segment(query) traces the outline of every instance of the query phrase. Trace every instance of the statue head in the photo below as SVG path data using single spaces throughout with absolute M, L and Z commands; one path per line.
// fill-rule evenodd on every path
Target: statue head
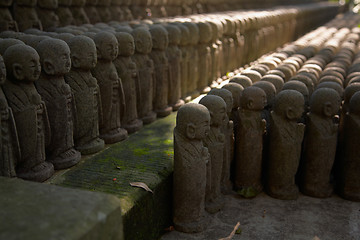
M 37 5 L 42 8 L 49 9 L 57 9 L 58 7 L 58 0 L 37 0 Z
M 97 52 L 97 58 L 100 59 L 107 61 L 112 61 L 116 59 L 118 55 L 118 42 L 114 34 L 106 31 L 103 31 L 96 34 L 93 39 L 95 43 Z
M 63 40 L 57 39 L 45 39 L 38 44 L 37 49 L 38 53 L 39 53 L 42 70 L 45 74 L 50 75 L 63 75 L 69 72 L 71 68 L 70 50 L 67 44 Z
M 302 74 L 298 74 L 294 76 L 288 81 L 290 81 L 294 80 L 299 81 L 305 84 L 308 90 L 310 96 L 314 90 L 314 84 L 311 78 L 308 76 Z
M 344 94 L 344 90 L 342 86 L 335 82 L 328 82 L 324 81 L 326 82 L 322 82 L 317 85 L 316 89 L 323 88 L 330 88 L 335 90 L 339 95 L 342 100 Z
M 267 103 L 266 94 L 261 88 L 253 86 L 244 89 L 240 100 L 241 104 L 241 108 L 244 109 L 254 111 L 261 111 L 265 107 Z
M 0 39 L 0 54 L 3 55 L 8 47 L 9 47 L 13 45 L 19 44 L 23 44 L 25 43 L 20 40 L 12 38 L 6 38 L 4 39 Z
M 252 85 L 253 86 L 260 88 L 264 91 L 266 95 L 267 105 L 268 106 L 271 108 L 273 105 L 276 93 L 276 89 L 274 85 L 270 82 L 264 81 L 259 81 Z
M 124 32 L 118 32 L 114 34 L 118 42 L 119 48 L 119 56 L 131 56 L 134 54 L 135 50 L 135 45 L 133 36 L 131 34 Z
M 198 22 L 197 25 L 199 29 L 199 35 L 200 37 L 199 42 L 205 44 L 210 42 L 212 37 L 212 30 L 211 25 L 207 22 Z
M 146 28 L 142 27 L 137 27 L 139 28 L 135 28 L 132 32 L 132 35 L 134 39 L 135 43 L 135 49 L 137 53 L 145 54 L 149 54 L 151 52 L 153 44 L 152 41 L 152 37 L 150 33 Z
M 338 112 L 341 104 L 341 99 L 339 95 L 335 90 L 328 88 L 318 88 L 312 95 L 310 101 L 310 112 L 323 117 L 326 118 L 331 118 L 335 116 Z
M 251 69 L 247 69 L 243 71 L 242 70 L 241 75 L 243 75 L 249 77 L 253 83 L 257 82 L 261 80 L 262 76 L 259 72 Z
M 7 75 L 9 80 L 14 81 L 32 83 L 36 81 L 39 77 L 41 72 L 40 58 L 36 50 L 29 46 L 21 44 L 17 44 L 9 47 L 5 52 L 3 57 L 5 62 Z
M 349 104 L 349 112 L 352 114 L 356 114 L 354 115 L 360 116 L 360 92 L 356 92 L 351 98 Z
M 248 87 L 252 85 L 252 81 L 251 80 L 248 76 L 242 75 L 235 75 L 234 77 L 230 78 L 229 82 L 231 83 L 232 82 L 240 84 L 243 88 L 244 88 Z
M 225 124 L 226 116 L 226 104 L 224 100 L 220 97 L 215 95 L 205 95 L 199 102 L 199 104 L 201 104 L 205 106 L 209 111 L 211 120 L 210 123 L 211 126 L 217 127 L 221 126 Z
M 6 77 L 6 69 L 3 57 L 0 54 L 0 85 L 3 85 L 5 83 Z
M 299 92 L 304 96 L 305 104 L 307 107 L 309 103 L 309 93 L 308 89 L 304 83 L 300 81 L 295 80 L 291 80 L 291 81 L 286 82 L 283 87 L 283 90 L 295 90 Z
M 177 113 L 176 122 L 176 128 L 181 134 L 185 136 L 189 139 L 194 140 L 192 139 L 200 140 L 204 139 L 208 135 L 210 128 L 210 115 L 208 109 L 204 106 L 200 104 L 189 103 L 180 107 Z
M 154 25 L 156 26 L 152 26 L 149 31 L 150 31 L 152 39 L 153 47 L 152 47 L 153 49 L 164 50 L 168 47 L 169 40 L 168 33 L 165 28 L 159 25 Z
M 240 107 L 240 100 L 242 92 L 244 89 L 240 84 L 234 83 L 227 83 L 229 84 L 225 84 L 222 88 L 227 90 L 231 92 L 232 93 L 233 103 L 233 109 L 236 109 Z
M 350 100 L 355 93 L 359 91 L 360 91 L 360 83 L 354 83 L 350 85 L 349 85 L 345 88 L 344 95 L 344 104 L 346 104 L 350 102 Z
M 166 31 L 167 29 L 169 40 L 169 44 L 172 45 L 179 45 L 181 40 L 181 31 L 178 26 L 177 26 L 173 24 L 169 24 L 165 26 Z
M 97 63 L 97 56 L 96 47 L 94 42 L 91 38 L 84 36 L 79 36 L 81 35 L 73 37 L 68 43 L 71 51 L 70 57 L 71 56 L 72 67 L 76 69 L 90 70 L 91 69 L 95 67 Z
M 199 29 L 196 23 L 190 22 L 183 22 L 185 23 L 180 24 L 184 26 L 188 29 L 189 35 L 190 44 L 193 45 L 198 45 L 200 36 Z
M 305 103 L 303 95 L 299 92 L 295 90 L 284 90 L 282 91 L 276 95 L 273 107 L 273 111 L 279 116 L 286 120 L 295 122 L 299 120 L 301 117 L 304 111 L 304 107 Z
M 282 90 L 284 83 L 283 79 L 280 76 L 271 74 L 270 75 L 266 75 L 263 77 L 262 77 L 261 81 L 266 81 L 270 82 L 274 85 L 276 89 L 276 93 L 278 93 Z
M 233 99 L 232 94 L 229 90 L 225 89 L 220 89 L 214 88 L 207 94 L 210 95 L 215 95 L 220 97 L 225 101 L 226 105 L 226 110 L 228 114 L 231 113 L 231 112 L 233 108 Z

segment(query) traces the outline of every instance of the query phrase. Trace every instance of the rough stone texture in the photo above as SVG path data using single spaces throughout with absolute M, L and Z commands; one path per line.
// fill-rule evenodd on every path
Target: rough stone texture
M 360 235 L 360 229 L 358 224 L 360 220 L 360 208 L 359 203 L 351 202 L 342 199 L 334 195 L 330 198 L 324 199 L 313 198 L 301 195 L 296 201 L 287 201 L 274 199 L 262 193 L 256 199 L 248 200 L 240 198 L 236 196 L 229 195 L 224 197 L 225 206 L 223 210 L 213 216 L 213 221 L 204 232 L 196 234 L 186 234 L 175 231 L 166 234 L 162 236 L 161 240 L 199 240 L 220 239 L 228 236 L 233 229 L 237 222 L 240 222 L 241 234 L 236 234 L 231 240 L 281 240 L 286 239 L 297 240 L 312 239 L 316 236 L 320 239 L 335 239 L 358 240 Z
M 14 179 L 0 177 L 0 205 L 3 206 L 0 212 L 0 239 L 15 240 L 15 239 L 58 240 L 101 240 L 99 239 L 123 240 L 123 228 L 121 214 L 120 201 L 115 197 L 108 195 L 77 190 L 35 183 Z

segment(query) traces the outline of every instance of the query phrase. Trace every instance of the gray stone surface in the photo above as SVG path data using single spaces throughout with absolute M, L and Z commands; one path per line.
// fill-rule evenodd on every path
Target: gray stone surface
M 229 236 L 237 222 L 240 222 L 241 234 L 237 234 L 231 239 L 250 240 L 311 240 L 317 237 L 321 240 L 360 240 L 360 203 L 344 200 L 335 195 L 329 198 L 323 199 L 312 198 L 302 195 L 296 200 L 287 201 L 274 199 L 263 193 L 252 199 L 244 199 L 231 194 L 224 197 L 225 205 L 224 209 L 216 214 L 212 215 L 212 222 L 204 232 L 196 234 L 187 234 L 174 231 L 166 234 L 162 236 L 161 240 L 208 240 L 224 238 Z
M 121 215 L 120 200 L 115 197 L 109 195 L 65 188 L 44 184 L 29 182 L 13 178 L 8 178 L 0 177 L 0 239 L 13 240 L 23 239 L 40 240 L 81 240 L 79 239 L 94 240 L 107 239 L 114 240 L 123 240 L 123 228 Z

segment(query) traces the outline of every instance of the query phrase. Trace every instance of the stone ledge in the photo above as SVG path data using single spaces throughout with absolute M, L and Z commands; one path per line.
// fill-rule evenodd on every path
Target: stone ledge
M 96 193 L 31 182 L 15 179 L 0 177 L 0 239 L 12 240 L 19 239 L 46 240 L 98 240 L 100 239 L 123 240 L 123 227 L 122 223 L 120 201 L 115 197 L 106 194 Z

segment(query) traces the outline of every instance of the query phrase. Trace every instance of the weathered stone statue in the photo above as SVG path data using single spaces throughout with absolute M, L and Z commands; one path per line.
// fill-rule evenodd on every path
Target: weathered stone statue
M 96 78 L 99 85 L 102 107 L 102 119 L 99 124 L 100 136 L 107 144 L 121 141 L 127 138 L 128 134 L 126 130 L 121 127 L 121 116 L 123 116 L 125 111 L 125 96 L 122 82 L 118 75 L 116 68 L 112 61 L 116 59 L 118 55 L 118 42 L 115 36 L 111 33 L 103 31 L 95 35 L 94 40 L 97 51 L 97 62 L 96 67 L 91 70 L 93 77 Z
M 205 22 L 200 22 L 197 24 L 199 28 L 199 36 L 200 36 L 198 48 L 199 58 L 199 63 L 198 67 L 199 71 L 199 80 L 197 88 L 201 93 L 206 93 L 210 91 L 210 87 L 208 87 L 209 78 L 210 76 L 209 71 L 210 73 L 211 59 L 211 51 L 209 46 L 209 42 L 211 41 L 212 34 L 211 36 L 212 31 L 211 26 L 209 23 Z
M 95 24 L 101 22 L 101 20 L 100 16 L 98 12 L 97 6 L 99 1 L 97 0 L 86 0 L 86 3 L 84 7 L 84 12 L 85 10 L 86 14 L 88 17 L 91 24 Z
M 168 46 L 168 33 L 163 27 L 159 26 L 153 26 L 149 30 L 151 34 L 153 43 L 152 50 L 149 55 L 154 63 L 154 69 L 155 83 L 154 81 L 155 89 L 155 93 L 153 101 L 154 110 L 158 117 L 164 117 L 170 114 L 172 110 L 172 107 L 168 106 L 169 84 L 169 66 L 168 59 L 166 55 L 166 50 Z
M 111 15 L 112 20 L 120 22 L 125 20 L 124 13 L 123 9 L 121 8 L 122 0 L 111 0 L 111 7 L 109 8 Z
M 333 189 L 330 183 L 330 174 L 334 162 L 336 150 L 338 130 L 338 124 L 334 123 L 334 118 L 338 112 L 340 107 L 341 101 L 340 97 L 335 90 L 327 88 L 319 88 L 312 94 L 310 102 L 310 111 L 308 115 L 306 133 L 304 143 L 304 165 L 302 171 L 303 181 L 301 187 L 302 193 L 315 197 L 329 197 L 331 194 Z
M 1 87 L 6 81 L 6 68 L 2 57 L 0 54 L 0 134 L 0 171 L 0 176 L 12 177 L 16 177 L 15 167 L 17 163 L 20 159 L 20 151 L 17 133 L 15 122 L 12 110 L 9 106 L 4 93 Z
M 10 30 L 14 31 L 18 31 L 18 28 L 16 20 L 15 22 L 11 14 L 9 9 L 11 6 L 13 2 L 13 0 L 5 0 L 0 2 L 0 32 Z
M 231 119 L 234 123 L 234 128 L 236 132 L 236 125 L 238 121 L 238 112 L 240 105 L 240 100 L 242 93 L 242 92 L 244 89 L 240 84 L 234 83 L 227 83 L 229 84 L 225 84 L 222 88 L 223 88 L 230 91 L 232 93 L 233 101 L 233 108 L 230 117 L 230 121 Z M 236 138 L 236 133 L 235 136 Z
M 42 30 L 42 25 L 40 21 L 36 11 L 35 8 L 37 4 L 37 1 L 33 0 L 18 0 L 14 2 L 13 10 L 13 14 L 14 18 L 18 25 L 20 31 L 24 31 L 31 28 L 36 28 Z
M 226 103 L 221 97 L 213 95 L 207 95 L 201 99 L 199 103 L 205 106 L 209 110 L 211 119 L 210 122 L 210 130 L 208 135 L 204 140 L 204 145 L 209 149 L 210 157 L 210 161 L 207 167 L 206 195 L 205 200 L 205 207 L 206 211 L 210 213 L 214 213 L 219 211 L 223 208 L 223 203 L 221 195 L 221 179 L 223 162 L 225 137 L 223 133 L 221 132 L 221 128 L 224 124 L 226 119 Z
M 358 153 L 360 137 L 360 93 L 356 92 L 351 98 L 349 104 L 349 110 L 345 117 L 344 124 L 344 129 L 343 133 L 344 137 L 344 157 L 341 163 L 341 176 L 339 189 L 341 196 L 349 200 L 356 201 L 360 201 L 360 178 L 359 174 L 360 168 L 360 156 Z
M 123 84 L 125 99 L 125 110 L 122 116 L 122 126 L 130 133 L 138 131 L 143 125 L 142 120 L 138 119 L 137 106 L 137 95 L 140 84 L 138 76 L 137 68 L 135 63 L 131 58 L 135 51 L 135 45 L 134 40 L 131 34 L 122 32 L 120 32 L 115 34 L 119 45 L 119 53 L 118 57 L 114 60 L 114 64 L 117 70 L 119 76 Z
M 205 197 L 207 178 L 207 165 L 210 159 L 208 149 L 203 145 L 203 141 L 209 133 L 210 129 L 210 117 L 208 109 L 201 104 L 189 103 L 181 107 L 177 113 L 176 126 L 174 130 L 174 172 L 173 195 L 173 202 L 174 206 L 173 215 L 173 219 L 176 230 L 184 232 L 198 232 L 203 231 L 207 226 L 210 220 L 206 217 L 205 206 Z
M 70 9 L 72 1 L 73 0 L 58 0 L 58 8 L 56 9 L 56 13 L 59 19 L 60 26 L 67 26 L 73 24 L 74 19 L 73 16 L 73 15 Z
M 139 81 L 139 93 L 137 96 L 137 108 L 139 117 L 141 118 L 144 124 L 148 124 L 152 122 L 156 119 L 156 114 L 153 110 L 154 88 L 154 62 L 150 59 L 148 54 L 152 51 L 152 40 L 150 32 L 146 28 L 140 27 L 133 30 L 132 35 L 134 37 L 135 45 L 135 49 L 136 53 L 132 57 L 137 66 Z
M 302 94 L 294 90 L 283 90 L 276 96 L 271 115 L 269 137 L 269 150 L 268 175 L 268 192 L 270 196 L 281 199 L 296 199 L 298 196 L 298 188 L 295 184 L 295 175 L 299 165 L 301 150 L 301 145 L 303 138 L 305 125 L 297 122 L 303 114 L 304 108 L 304 98 Z
M 74 133 L 75 148 L 83 154 L 91 154 L 99 151 L 104 148 L 104 141 L 99 138 L 99 122 L 102 118 L 100 90 L 96 78 L 92 77 L 91 70 L 96 66 L 97 60 L 96 46 L 92 39 L 84 36 L 76 36 L 68 42 L 71 52 L 71 59 L 72 67 L 69 73 L 65 74 L 65 80 L 70 86 L 74 97 L 76 109 L 76 113 Z
M 46 0 L 37 0 L 37 12 L 40 20 L 42 24 L 44 30 L 53 30 L 58 27 L 60 23 L 59 18 L 55 12 L 58 7 L 58 0 L 54 0 L 50 1 Z
M 42 72 L 38 81 L 34 82 L 36 87 L 47 107 L 51 131 L 51 139 L 49 144 L 46 149 L 47 160 L 52 163 L 56 169 L 62 169 L 70 167 L 78 163 L 81 158 L 81 154 L 74 149 L 74 143 L 73 136 L 74 126 L 73 122 L 74 118 L 74 102 L 70 86 L 64 81 L 64 75 L 69 72 L 71 67 L 70 50 L 68 46 L 64 41 L 56 39 L 49 39 L 41 41 L 37 48 L 40 56 L 40 60 L 42 67 Z
M 130 21 L 134 19 L 133 15 L 130 9 L 129 8 L 130 4 L 131 5 L 132 0 L 122 0 L 122 2 L 121 6 L 123 10 L 124 14 L 124 20 L 126 21 Z
M 54 172 L 54 167 L 52 163 L 46 162 L 45 147 L 49 142 L 50 138 L 50 128 L 45 104 L 36 90 L 34 83 L 39 77 L 41 71 L 38 53 L 32 48 L 26 45 L 18 45 L 9 46 L 4 55 L 4 59 L 8 77 L 3 86 L 3 90 L 8 101 L 9 106 L 13 112 L 16 125 L 21 153 L 21 157 L 16 164 L 16 175 L 21 178 L 29 180 L 42 182 L 51 177 Z
M 266 129 L 266 121 L 262 117 L 261 113 L 267 103 L 266 94 L 262 89 L 254 86 L 251 86 L 244 89 L 240 100 L 241 104 L 241 107 L 239 115 L 239 122 L 237 126 L 237 134 L 235 168 L 235 186 L 238 190 L 239 194 L 245 197 L 254 197 L 263 190 L 261 179 L 262 173 L 262 165 L 263 135 Z
M 224 154 L 222 170 L 221 179 L 221 189 L 222 193 L 226 194 L 231 192 L 232 188 L 232 184 L 230 180 L 230 173 L 231 163 L 234 156 L 233 151 L 234 153 L 234 136 L 233 121 L 229 120 L 229 118 L 233 109 L 233 99 L 232 94 L 229 90 L 225 89 L 219 89 L 215 88 L 210 91 L 207 95 L 216 95 L 220 97 L 225 101 L 226 105 L 226 110 L 227 114 L 226 119 L 221 127 L 221 130 L 225 137 Z
M 87 0 L 72 0 L 71 8 L 70 9 L 73 15 L 74 21 L 74 25 L 90 24 L 90 21 L 84 9 L 84 8 L 86 1 Z
M 166 54 L 168 59 L 169 65 L 169 89 L 168 100 L 169 104 L 173 109 L 175 111 L 184 104 L 184 100 L 180 99 L 181 97 L 181 57 L 182 53 L 178 46 L 180 42 L 181 38 L 181 31 L 177 26 L 173 25 L 166 25 L 165 27 L 168 33 L 169 39 L 169 45 L 166 50 Z
M 242 75 L 238 74 L 240 75 L 235 75 L 234 77 L 230 78 L 229 82 L 232 82 L 240 84 L 243 88 L 244 88 L 248 87 L 252 85 L 252 81 L 251 80 L 248 76 Z
M 111 4 L 111 0 L 102 0 L 98 2 L 97 8 L 100 18 L 101 22 L 107 23 L 111 21 L 112 19 L 111 11 L 110 10 Z

